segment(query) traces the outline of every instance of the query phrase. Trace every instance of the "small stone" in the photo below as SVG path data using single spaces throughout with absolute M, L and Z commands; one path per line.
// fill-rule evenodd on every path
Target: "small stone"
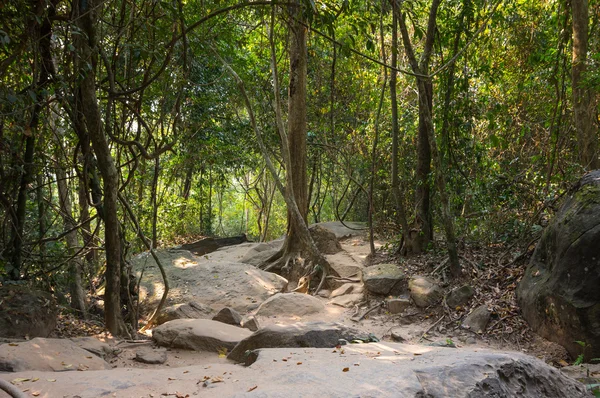
M 477 333 L 484 333 L 491 316 L 491 314 L 486 305 L 481 305 L 471 312 L 466 318 L 463 323 L 463 327 L 465 327 Z
M 465 344 L 472 345 L 477 343 L 476 339 L 473 337 L 468 337 L 467 339 L 466 337 Z
M 409 340 L 409 336 L 408 336 L 400 329 L 395 329 L 391 331 L 391 337 L 394 341 L 402 343 L 407 341 Z
M 252 331 L 257 331 L 260 327 L 260 326 L 257 319 L 253 316 L 249 316 L 241 321 L 241 327 L 244 328 L 248 329 Z
M 213 317 L 212 320 L 232 325 L 236 326 L 240 326 L 242 319 L 241 315 L 233 309 L 228 307 L 221 309 L 218 314 Z
M 135 359 L 138 362 L 149 364 L 164 364 L 167 359 L 167 349 L 160 349 L 142 348 L 137 351 Z
M 392 314 L 397 314 L 401 313 L 407 309 L 410 305 L 410 300 L 405 298 L 399 298 L 395 299 L 390 299 L 387 301 L 387 305 L 388 311 Z
M 440 300 L 442 294 L 441 289 L 435 282 L 428 278 L 420 276 L 416 276 L 408 282 L 408 288 L 410 292 L 410 296 L 418 307 L 427 307 L 436 303 Z
M 366 289 L 371 293 L 385 295 L 400 295 L 406 293 L 406 277 L 403 271 L 395 264 L 378 264 L 365 268 L 363 271 L 362 278 Z
M 461 306 L 465 305 L 474 294 L 474 289 L 468 285 L 463 286 L 453 290 L 446 296 L 446 304 L 451 308 L 456 308 L 457 306 Z

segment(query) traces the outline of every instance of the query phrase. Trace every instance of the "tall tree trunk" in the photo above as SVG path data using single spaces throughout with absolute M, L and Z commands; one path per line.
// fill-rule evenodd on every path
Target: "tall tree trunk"
M 398 165 L 399 147 L 399 128 L 398 115 L 397 92 L 397 82 L 398 46 L 398 13 L 396 1 L 392 1 L 392 11 L 393 15 L 392 28 L 392 36 L 391 59 L 392 69 L 390 73 L 390 88 L 391 106 L 392 128 L 392 160 L 391 165 L 392 171 L 392 192 L 396 209 L 398 221 L 402 229 L 403 241 L 406 242 L 409 230 L 405 207 L 404 206 L 404 193 L 400 186 L 399 169 Z M 399 250 L 403 249 L 401 243 Z
M 291 169 L 286 171 L 287 181 L 286 180 L 287 189 L 292 189 L 293 195 L 303 220 L 306 225 L 308 212 L 307 169 L 307 120 L 306 116 L 307 70 L 306 28 L 302 23 L 302 9 L 300 0 L 295 0 L 296 7 L 289 7 L 291 18 L 289 22 L 289 41 L 290 45 L 289 54 L 290 69 L 288 93 L 288 147 Z M 288 208 L 288 231 L 286 241 L 287 252 L 300 251 L 304 249 L 301 240 L 297 239 L 298 231 L 301 227 Z
M 573 114 L 577 137 L 579 158 L 580 164 L 587 170 L 599 168 L 598 153 L 598 141 L 597 137 L 598 131 L 596 112 L 597 99 L 592 88 L 586 86 L 585 80 L 587 69 L 588 35 L 588 0 L 571 0 L 573 23 L 573 49 L 572 72 Z
M 105 248 L 106 258 L 105 320 L 106 328 L 114 335 L 127 334 L 121 313 L 120 282 L 121 249 L 120 244 L 118 210 L 118 172 L 111 154 L 101 118 L 95 85 L 96 44 L 95 19 L 96 0 L 75 0 L 73 4 L 73 15 L 74 21 L 83 34 L 75 35 L 74 42 L 80 61 L 77 69 L 83 75 L 80 81 L 79 93 L 90 139 L 97 158 L 98 168 L 103 178 L 104 198 Z
M 76 224 L 72 212 L 72 204 L 69 192 L 66 173 L 61 166 L 57 157 L 56 161 L 57 165 L 55 172 L 57 179 L 59 202 L 62 214 L 64 231 L 69 231 L 65 237 L 66 238 L 68 254 L 70 258 L 69 263 L 69 277 L 70 275 L 69 287 L 71 299 L 70 303 L 72 308 L 78 311 L 85 317 L 86 313 L 85 294 L 82 284 L 82 266 L 79 258 L 74 256 L 78 245 L 77 230 L 74 228 Z

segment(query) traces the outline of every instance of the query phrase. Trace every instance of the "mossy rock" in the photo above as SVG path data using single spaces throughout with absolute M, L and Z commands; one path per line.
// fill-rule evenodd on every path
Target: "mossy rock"
M 534 331 L 546 338 L 563 345 L 574 358 L 583 352 L 577 341 L 584 342 L 588 345 L 585 354 L 588 359 L 600 356 L 600 169 L 584 176 L 567 198 L 557 215 L 543 233 L 517 291 L 518 300 L 523 315 Z

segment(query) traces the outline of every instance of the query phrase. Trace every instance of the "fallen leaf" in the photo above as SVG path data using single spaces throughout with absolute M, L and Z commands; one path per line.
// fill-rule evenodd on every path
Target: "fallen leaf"
M 14 379 L 10 382 L 13 384 L 25 382 L 31 380 L 28 378 L 17 378 L 15 379 Z
M 345 367 L 345 369 L 344 367 L 342 371 L 344 372 L 348 372 L 349 371 L 349 367 Z
M 10 343 L 7 345 L 12 346 L 19 346 L 19 344 L 15 343 Z
M 246 391 L 249 392 L 250 392 L 256 389 L 257 389 L 257 385 L 256 385 L 252 387 L 251 387 Z
M 31 392 L 31 395 L 35 396 L 39 396 L 40 394 L 40 392 L 38 391 L 34 391 L 36 392 Z
M 297 362 L 297 365 L 301 365 L 303 363 L 301 362 Z
M 417 356 L 423 355 L 420 353 L 415 353 L 412 355 Z
M 56 379 L 46 379 L 47 381 L 52 382 L 56 382 Z
M 223 378 L 218 376 L 211 378 L 211 382 L 215 383 L 222 382 L 223 382 Z
M 287 358 L 283 358 L 282 361 L 287 361 Z

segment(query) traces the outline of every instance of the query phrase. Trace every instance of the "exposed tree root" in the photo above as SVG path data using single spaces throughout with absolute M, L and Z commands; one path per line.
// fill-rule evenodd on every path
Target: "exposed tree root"
M 28 396 L 15 386 L 13 385 L 9 382 L 2 379 L 0 379 L 0 390 L 4 391 L 13 398 L 27 398 Z

